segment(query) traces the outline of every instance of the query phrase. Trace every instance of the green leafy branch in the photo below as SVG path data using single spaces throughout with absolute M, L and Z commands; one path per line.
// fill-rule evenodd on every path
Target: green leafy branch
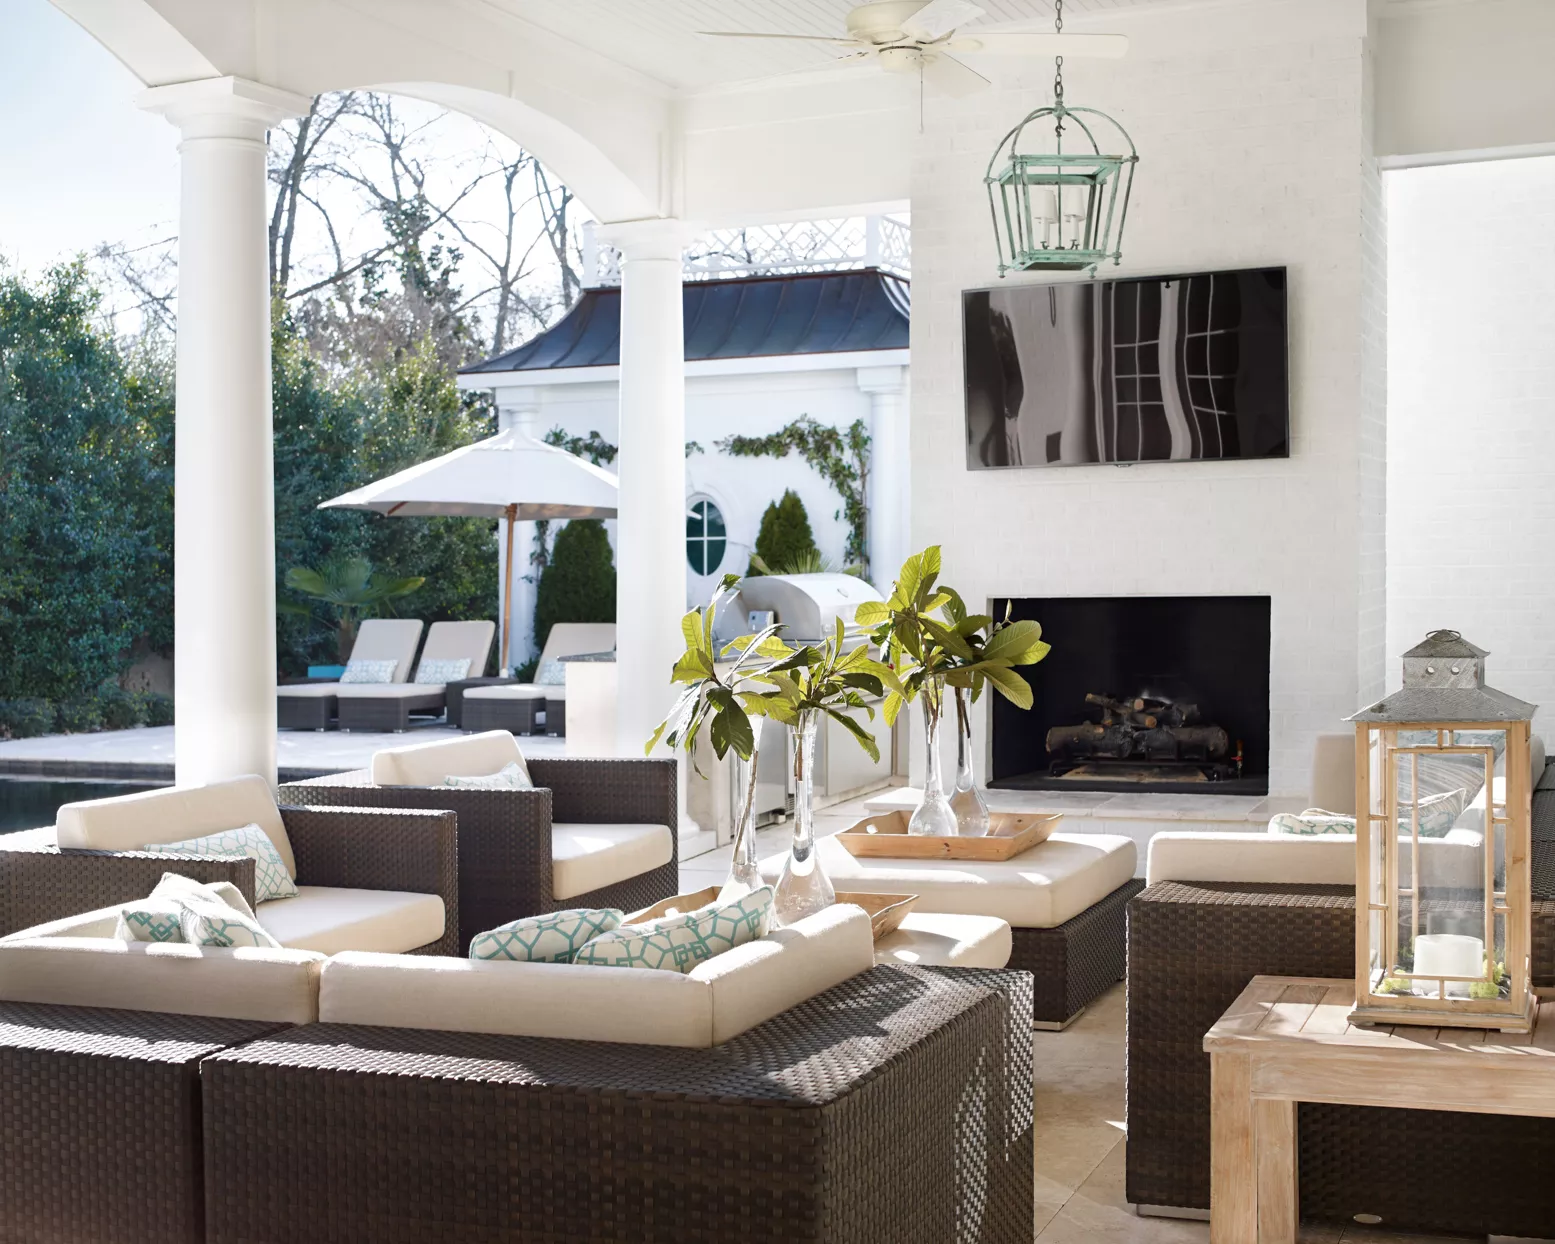
M 389 602 L 417 591 L 425 581 L 421 576 L 393 577 L 376 573 L 366 557 L 333 558 L 318 568 L 294 567 L 285 574 L 285 586 L 301 595 L 322 604 L 335 613 L 334 624 L 337 634 L 337 656 L 344 663 L 354 645 L 358 619 L 382 607 L 383 611 L 392 615 L 393 607 Z M 282 601 L 277 606 L 279 612 L 311 618 L 311 611 L 304 606 Z

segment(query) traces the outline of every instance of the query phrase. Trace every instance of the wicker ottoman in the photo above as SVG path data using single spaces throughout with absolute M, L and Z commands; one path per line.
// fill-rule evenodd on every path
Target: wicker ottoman
M 564 737 L 566 733 L 566 688 L 564 684 L 545 687 L 545 709 L 546 719 L 545 732 L 550 736 Z
M 1134 877 L 1138 849 L 1129 837 L 1100 834 L 1058 834 L 1007 862 L 877 857 L 855 858 L 834 837 L 823 838 L 816 844 L 823 865 L 838 890 L 877 893 L 912 893 L 919 896 L 909 920 L 935 914 L 994 917 L 1012 926 L 1008 967 L 1033 973 L 1034 1026 L 1049 1029 L 1066 1028 L 1094 999 L 1124 977 L 1128 900 L 1145 885 Z M 782 857 L 763 863 L 763 875 L 775 881 L 781 869 Z
M 530 735 L 536 733 L 538 712 L 546 705 L 546 688 L 531 685 L 515 684 L 472 688 L 464 692 L 459 726 L 468 733 L 502 729 L 514 734 Z

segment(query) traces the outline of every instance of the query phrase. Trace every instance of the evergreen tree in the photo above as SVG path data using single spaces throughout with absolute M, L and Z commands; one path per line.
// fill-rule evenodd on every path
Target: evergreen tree
M 818 557 L 818 551 L 803 502 L 793 490 L 786 490 L 781 498 L 767 507 L 760 524 L 755 549 L 757 555 L 773 573 L 782 573 L 784 569 L 807 559 Z
M 553 626 L 558 623 L 616 621 L 616 573 L 608 537 L 600 520 L 579 519 L 568 522 L 556 535 L 548 563 L 542 572 L 536 593 L 534 627 L 536 642 L 542 650 Z

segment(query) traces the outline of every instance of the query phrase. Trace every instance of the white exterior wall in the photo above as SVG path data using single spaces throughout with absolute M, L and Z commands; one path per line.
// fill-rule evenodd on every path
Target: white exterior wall
M 1488 650 L 1491 684 L 1543 706 L 1534 730 L 1547 733 L 1555 718 L 1555 559 L 1544 533 L 1555 523 L 1555 418 L 1555 299 L 1555 157 L 1405 170 L 1387 175 L 1390 268 L 1388 599 L 1389 686 L 1399 685 L 1398 655 L 1434 628 L 1451 627 Z
M 1381 367 L 1379 349 L 1363 355 L 1363 322 L 1375 347 L 1378 263 L 1367 264 L 1364 238 L 1377 228 L 1364 196 L 1376 173 L 1367 171 L 1365 0 L 1265 4 L 1153 15 L 1136 10 L 1115 24 L 1133 40 L 1127 61 L 1066 63 L 1069 101 L 1110 111 L 1128 128 L 1141 155 L 1123 248 L 1125 265 L 1100 274 L 1173 273 L 1282 264 L 1289 267 L 1292 457 L 1286 460 L 968 472 L 961 367 L 961 291 L 994 283 L 994 242 L 980 179 L 1002 133 L 1047 96 L 1051 67 L 1032 69 L 1023 82 L 928 108 L 913 173 L 914 285 L 912 412 L 912 544 L 942 544 L 945 578 L 975 602 L 994 596 L 1259 594 L 1272 597 L 1270 793 L 1305 795 L 1315 734 L 1337 730 L 1381 677 L 1361 642 L 1362 630 L 1379 631 L 1383 578 L 1376 560 L 1383 500 L 1377 463 L 1361 468 L 1366 439 L 1377 440 L 1376 379 L 1363 391 L 1362 367 Z M 986 757 L 985 708 L 976 719 Z
M 844 429 L 859 419 L 870 425 L 873 399 L 860 388 L 858 367 L 821 370 L 794 370 L 688 377 L 686 384 L 686 438 L 703 446 L 686 461 L 687 499 L 710 498 L 724 514 L 729 540 L 722 565 L 711 576 L 695 576 L 686 561 L 687 608 L 706 602 L 722 573 L 745 573 L 765 508 L 790 488 L 802 499 L 820 552 L 842 566 L 848 531 L 841 513 L 842 499 L 822 477 L 795 453 L 785 458 L 736 458 L 715 448 L 715 442 L 731 435 L 766 436 L 806 414 L 824 424 Z M 522 388 L 496 386 L 498 410 L 509 407 L 520 392 L 538 437 L 558 426 L 579 437 L 595 431 L 613 444 L 619 444 L 617 386 L 613 380 L 545 384 L 544 373 L 527 373 Z M 533 595 L 515 592 L 515 618 L 532 615 Z M 530 545 L 517 548 L 516 562 L 525 569 Z M 606 523 L 614 543 L 614 521 Z M 907 419 L 905 401 L 898 415 Z

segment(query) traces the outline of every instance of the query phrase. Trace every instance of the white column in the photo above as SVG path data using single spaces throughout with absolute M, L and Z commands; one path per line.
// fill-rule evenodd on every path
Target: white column
M 497 534 L 498 556 L 499 608 L 502 626 L 509 627 L 510 665 L 517 669 L 537 655 L 533 630 L 533 620 L 537 585 L 534 581 L 537 571 L 531 560 L 534 551 L 535 525 L 533 521 L 523 520 L 514 524 L 514 581 L 512 591 L 512 619 L 506 616 L 506 600 L 503 593 L 506 570 L 506 522 L 499 522 Z M 536 439 L 542 439 L 545 430 L 540 425 L 541 413 L 538 389 L 530 388 L 499 391 L 498 422 L 499 431 L 515 429 Z
M 910 539 L 907 494 L 907 422 L 905 404 L 906 367 L 897 365 L 859 368 L 857 374 L 858 388 L 871 397 L 871 451 L 868 493 L 869 517 L 869 551 L 872 581 L 884 593 L 889 594 L 893 579 L 910 550 L 907 546 Z
M 276 780 L 276 672 L 270 322 L 266 196 L 266 132 L 269 125 L 308 109 L 309 99 L 236 78 L 218 78 L 154 88 L 139 95 L 139 106 L 162 114 L 182 132 L 175 435 L 175 777 L 180 784 L 199 784 L 251 772 Z
M 617 649 L 618 671 L 617 752 L 637 757 L 674 700 L 671 670 L 684 646 L 678 621 L 686 611 L 684 354 L 681 253 L 689 234 L 684 222 L 674 219 L 653 219 L 602 226 L 602 237 L 622 252 L 618 455 L 619 505 L 617 528 Z

